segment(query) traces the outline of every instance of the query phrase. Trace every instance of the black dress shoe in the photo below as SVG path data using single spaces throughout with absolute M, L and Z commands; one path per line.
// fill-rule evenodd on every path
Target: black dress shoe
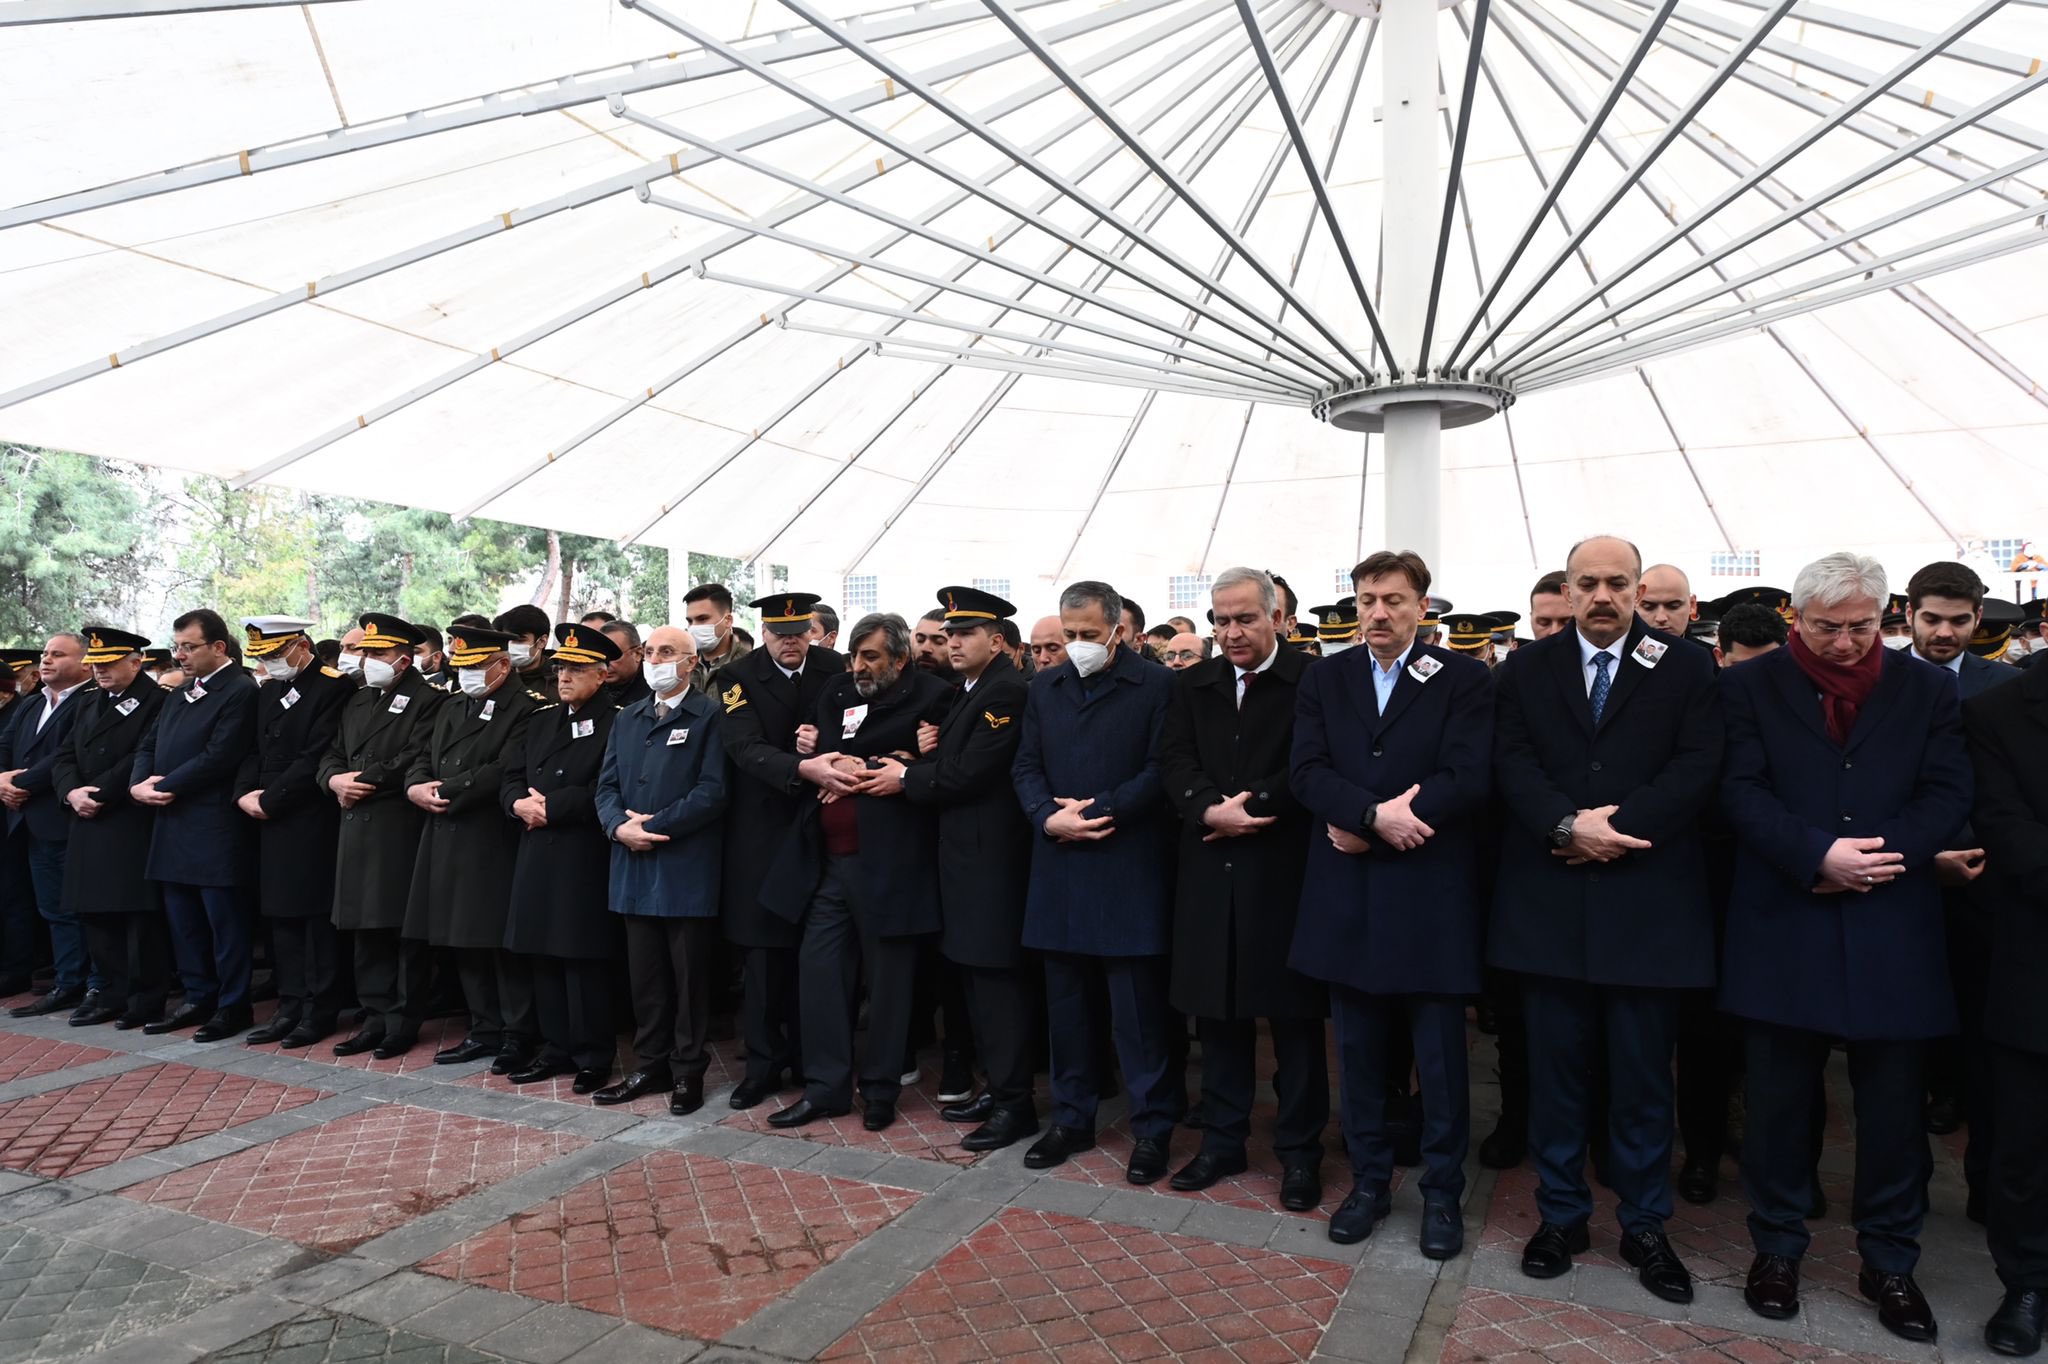
M 1038 1132 L 1038 1124 L 1035 1113 L 1027 1109 L 994 1109 L 986 1121 L 962 1138 L 961 1145 L 966 1151 L 981 1152 L 1004 1148 Z
M 894 1124 L 897 1118 L 897 1106 L 894 1100 L 878 1099 L 863 1101 L 863 1129 L 874 1132 L 882 1131 Z
M 704 1101 L 703 1084 L 701 1078 L 686 1079 L 676 1084 L 672 1090 L 669 1102 L 669 1112 L 674 1116 L 684 1116 L 702 1109 Z
M 850 1108 L 830 1108 L 815 1104 L 807 1098 L 800 1098 L 797 1102 L 774 1113 L 767 1119 L 770 1125 L 779 1129 L 793 1129 L 816 1121 L 845 1116 L 850 1112 Z
M 1238 1151 L 1228 1155 L 1218 1156 L 1204 1150 L 1188 1161 L 1170 1180 L 1170 1187 L 1176 1191 L 1190 1192 L 1208 1189 L 1223 1179 L 1246 1172 L 1249 1163 L 1244 1152 Z
M 1757 1315 L 1774 1320 L 1788 1320 L 1799 1312 L 1799 1261 L 1792 1257 L 1773 1254 L 1757 1254 L 1749 1270 L 1744 1291 L 1745 1302 Z
M 1441 1260 L 1453 1258 L 1463 1250 L 1464 1240 L 1461 1212 L 1457 1205 L 1443 1202 L 1430 1202 L 1425 1205 L 1419 1237 L 1419 1249 L 1426 1258 Z
M 1671 1246 L 1667 1237 L 1661 1230 L 1641 1229 L 1624 1235 L 1620 1244 L 1621 1258 L 1628 1264 L 1638 1269 L 1639 1280 L 1655 1297 L 1676 1304 L 1685 1304 L 1693 1301 L 1693 1286 L 1690 1274 Z
M 1169 1160 L 1169 1143 L 1163 1139 L 1141 1138 L 1135 1141 L 1127 1164 L 1126 1177 L 1128 1183 L 1141 1186 L 1152 1184 L 1166 1174 Z
M 1962 1120 L 1960 1104 L 1957 1098 L 1945 1096 L 1931 1099 L 1927 1102 L 1925 1110 L 1925 1129 L 1929 1135 L 1943 1136 L 1952 1134 L 1961 1128 Z
M 985 1091 L 979 1095 L 942 1107 L 939 1115 L 947 1122 L 980 1124 L 987 1121 L 995 1111 L 995 1102 L 991 1093 Z
M 1055 1124 L 1026 1151 L 1022 1164 L 1029 1169 L 1044 1169 L 1058 1166 L 1075 1154 L 1093 1148 L 1096 1143 L 1093 1131 L 1062 1126 Z
M 609 1106 L 627 1103 L 644 1096 L 672 1088 L 673 1081 L 669 1072 L 636 1070 L 627 1074 L 621 1081 L 593 1092 L 590 1096 L 595 1104 Z
M 1589 1232 L 1585 1222 L 1566 1227 L 1544 1221 L 1525 1246 L 1521 1264 L 1522 1272 L 1530 1278 L 1551 1279 L 1561 1276 L 1571 1269 L 1573 1255 L 1586 1252 L 1590 1244 Z
M 124 1012 L 114 1023 L 116 1030 L 129 1031 L 146 1027 L 160 1016 L 160 1012 L 154 1015 L 145 1013 Z
M 1715 1166 L 1702 1162 L 1696 1163 L 1688 1158 L 1677 1179 L 1677 1191 L 1687 1202 L 1697 1205 L 1711 1204 L 1718 1196 L 1718 1172 Z
M 522 1071 L 533 1065 L 538 1054 L 537 1049 L 522 1047 L 501 1047 L 489 1070 L 492 1075 L 508 1076 L 518 1071 Z
M 332 1035 L 335 1026 L 332 1020 L 322 1019 L 310 1019 L 299 1022 L 281 1041 L 281 1047 L 286 1050 L 302 1049 L 317 1044 Z
M 297 1025 L 297 1020 L 289 1014 L 279 1013 L 262 1026 L 250 1032 L 245 1040 L 248 1045 L 266 1045 L 280 1042 L 292 1032 Z
M 1526 1157 L 1527 1118 L 1514 1115 L 1503 1115 L 1490 1135 L 1481 1142 L 1478 1151 L 1480 1163 L 1488 1169 L 1508 1169 L 1518 1167 Z
M 577 1069 L 572 1085 L 572 1093 L 579 1095 L 588 1095 L 605 1086 L 610 1074 L 609 1067 Z
M 1335 1244 L 1352 1244 L 1362 1241 L 1371 1235 L 1376 1224 L 1387 1216 L 1392 1208 L 1390 1194 L 1375 1195 L 1355 1186 L 1330 1217 L 1327 1236 Z
M 575 1071 L 574 1062 L 566 1057 L 543 1057 L 534 1059 L 518 1070 L 506 1072 L 508 1081 L 516 1085 L 524 1085 L 542 1082 Z
M 192 1041 L 206 1043 L 232 1038 L 249 1029 L 253 1020 L 251 1010 L 247 1004 L 219 1010 L 194 1032 Z
M 466 1038 L 462 1042 L 435 1052 L 434 1064 L 447 1065 L 461 1064 L 498 1055 L 498 1046 L 471 1038 Z
M 410 1052 L 417 1044 L 419 1038 L 415 1036 L 387 1037 L 380 1040 L 372 1052 L 373 1059 L 384 1060 L 400 1057 Z
M 359 1031 L 335 1044 L 333 1051 L 336 1056 L 351 1056 L 379 1048 L 385 1039 L 381 1032 L 371 1032 Z
M 72 1013 L 67 1021 L 70 1026 L 77 1027 L 93 1026 L 117 1020 L 121 1015 L 121 1010 L 104 1001 L 89 995 L 87 1001 Z
M 143 1030 L 146 1035 L 161 1035 L 199 1026 L 207 1022 L 214 1013 L 214 1009 L 187 1005 L 179 1009 L 167 1018 L 145 1024 Z
M 733 1110 L 743 1110 L 753 1108 L 763 1102 L 775 1092 L 774 1080 L 758 1080 L 744 1079 L 730 1092 L 728 1103 Z
M 85 995 L 84 987 L 80 986 L 66 989 L 52 989 L 30 1004 L 19 1006 L 9 1010 L 10 1016 L 17 1018 L 37 1017 L 76 1008 L 83 1002 Z
M 1914 1342 L 1931 1342 L 1937 1338 L 1937 1324 L 1929 1305 L 1911 1274 L 1879 1272 L 1866 1266 L 1859 1272 L 1858 1287 L 1863 1296 L 1878 1305 L 1880 1324 L 1894 1335 Z
M 1306 1164 L 1287 1166 L 1282 1173 L 1280 1203 L 1284 1209 L 1299 1212 L 1312 1210 L 1322 1202 L 1323 1186 L 1319 1167 Z
M 1984 1332 L 1986 1344 L 1997 1353 L 2018 1357 L 2032 1356 L 2040 1349 L 2044 1325 L 2044 1317 L 2048 1317 L 2048 1293 L 2035 1289 L 2008 1291 L 1998 1310 L 1987 1323 Z

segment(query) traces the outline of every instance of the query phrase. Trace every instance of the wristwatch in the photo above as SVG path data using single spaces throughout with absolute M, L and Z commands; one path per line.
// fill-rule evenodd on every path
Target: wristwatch
M 1369 832 L 1375 827 L 1379 804 L 1376 802 L 1366 807 L 1360 826 L 1363 831 Z
M 1560 820 L 1548 833 L 1549 842 L 1555 848 L 1561 849 L 1569 846 L 1572 841 L 1576 812 Z

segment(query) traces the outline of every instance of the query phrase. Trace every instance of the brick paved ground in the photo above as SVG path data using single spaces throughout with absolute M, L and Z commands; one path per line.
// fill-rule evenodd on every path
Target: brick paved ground
M 1961 1218 L 1960 1141 L 1936 1143 L 1935 1207 L 1921 1278 L 1944 1324 L 1938 1350 L 1891 1339 L 1853 1291 L 1854 1240 L 1842 1220 L 1853 1151 L 1837 1126 L 1821 1164 L 1834 1215 L 1818 1225 L 1805 1312 L 1787 1324 L 1756 1320 L 1738 1297 L 1748 1253 L 1735 1170 L 1709 1208 L 1681 1204 L 1671 1231 L 1702 1285 L 1690 1309 L 1657 1303 L 1615 1259 L 1611 1196 L 1598 1191 L 1593 1250 L 1570 1276 L 1540 1284 L 1519 1275 L 1519 1245 L 1534 1221 L 1532 1175 L 1471 1169 L 1467 1255 L 1439 1266 L 1415 1251 L 1420 1195 L 1403 1179 L 1390 1220 L 1363 1246 L 1334 1246 L 1324 1218 L 1280 1212 L 1268 1109 L 1255 1116 L 1251 1172 L 1198 1196 L 1123 1181 L 1128 1135 L 1114 1101 L 1101 1111 L 1101 1148 L 1055 1172 L 1023 1171 L 1020 1147 L 970 1160 L 937 1112 L 930 1079 L 906 1095 L 897 1127 L 872 1135 L 855 1116 L 784 1134 L 765 1128 L 772 1105 L 735 1115 L 723 1101 L 737 1070 L 733 1043 L 720 1043 L 702 1112 L 676 1120 L 661 1097 L 598 1110 L 559 1081 L 521 1088 L 469 1066 L 434 1066 L 431 1051 L 461 1030 L 441 1019 L 403 1061 L 335 1060 L 330 1045 L 297 1052 L 69 1027 L 57 1019 L 0 1020 L 0 1362 L 84 1357 L 137 1364 L 338 1364 L 345 1360 L 615 1364 L 784 1360 L 1173 1359 L 1236 1364 L 1311 1359 L 1437 1364 L 1711 1364 L 1987 1360 L 1979 1330 L 1997 1295 L 1979 1230 Z M 1475 1042 L 1476 1133 L 1491 1130 L 1491 1041 Z M 1331 1206 L 1349 1183 L 1334 1155 L 1325 1167 Z M 1198 1149 L 1198 1133 L 1184 1128 L 1174 1138 L 1175 1165 Z

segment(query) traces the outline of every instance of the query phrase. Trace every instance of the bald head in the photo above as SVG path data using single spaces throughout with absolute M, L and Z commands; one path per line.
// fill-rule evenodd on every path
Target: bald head
M 1672 564 L 1658 564 L 1645 570 L 1641 579 L 1642 592 L 1637 611 L 1651 628 L 1675 635 L 1683 635 L 1694 614 L 1696 602 L 1685 573 Z
M 1043 617 L 1033 626 L 1029 639 L 1029 647 L 1035 668 L 1041 672 L 1058 666 L 1067 661 L 1064 630 L 1058 615 Z
M 1193 666 L 1204 659 L 1203 643 L 1199 636 L 1190 632 L 1182 632 L 1174 635 L 1167 641 L 1164 652 L 1164 663 L 1171 669 L 1182 670 Z
M 675 679 L 665 688 L 656 685 L 656 677 L 648 676 L 649 686 L 664 698 L 678 694 L 685 689 L 698 658 L 698 650 L 693 638 L 685 629 L 672 625 L 663 625 L 650 632 L 643 644 L 644 663 L 658 669 L 668 665 L 675 665 Z

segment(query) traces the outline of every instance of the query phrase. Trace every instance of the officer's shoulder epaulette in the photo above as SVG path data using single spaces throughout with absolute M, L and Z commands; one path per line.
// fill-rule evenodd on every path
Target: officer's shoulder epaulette
M 320 671 L 322 675 L 331 678 L 338 678 L 343 675 L 338 669 L 328 666 L 322 665 Z
M 529 697 L 537 702 L 542 702 L 550 705 L 555 704 L 543 693 L 535 689 L 527 688 L 526 693 Z
M 536 707 L 536 713 L 558 708 L 560 703 L 551 701 L 542 704 Z

